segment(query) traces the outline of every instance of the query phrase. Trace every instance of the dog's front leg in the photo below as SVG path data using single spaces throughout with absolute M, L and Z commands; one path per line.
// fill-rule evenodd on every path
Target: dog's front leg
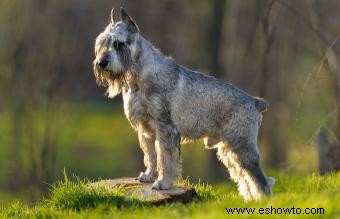
M 156 139 L 157 166 L 158 174 L 158 179 L 154 183 L 152 187 L 153 189 L 162 190 L 170 189 L 176 181 L 177 181 L 181 174 L 180 155 L 180 135 L 178 131 L 174 126 L 170 124 L 162 125 L 158 127 Z
M 157 161 L 155 147 L 155 138 L 152 136 L 145 136 L 143 132 L 143 129 L 140 128 L 138 131 L 138 137 L 140 146 L 144 153 L 144 163 L 146 167 L 146 168 L 145 172 L 141 172 L 139 176 L 137 178 L 138 181 L 143 182 L 152 182 L 156 179 L 157 175 Z

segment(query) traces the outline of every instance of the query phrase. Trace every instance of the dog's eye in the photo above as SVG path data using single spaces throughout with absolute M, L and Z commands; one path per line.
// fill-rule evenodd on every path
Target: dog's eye
M 121 48 L 124 44 L 124 42 L 121 42 L 117 40 L 116 39 L 113 43 L 113 45 L 116 50 Z

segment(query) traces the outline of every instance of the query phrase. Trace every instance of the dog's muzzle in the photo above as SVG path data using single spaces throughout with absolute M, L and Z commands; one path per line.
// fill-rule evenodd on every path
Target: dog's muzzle
M 102 56 L 97 62 L 96 65 L 97 65 L 101 68 L 104 69 L 108 66 L 109 62 L 109 56 L 107 55 Z
M 100 68 L 105 69 L 107 66 L 109 62 L 106 58 L 104 58 L 100 60 L 97 62 L 97 64 Z

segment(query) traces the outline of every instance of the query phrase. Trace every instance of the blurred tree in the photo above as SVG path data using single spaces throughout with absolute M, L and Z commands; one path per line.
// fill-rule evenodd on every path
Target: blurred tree
M 222 73 L 221 70 L 221 66 L 220 61 L 221 63 L 220 51 L 222 47 L 221 45 L 222 37 L 223 24 L 225 9 L 225 5 L 226 1 L 224 0 L 212 0 L 210 5 L 211 9 L 210 16 L 210 28 L 207 33 L 208 33 L 208 37 L 207 38 L 208 40 L 206 44 L 207 48 L 207 57 L 209 61 L 209 70 L 212 74 L 218 78 L 221 78 L 226 77 L 226 72 Z
M 8 92 L 11 97 L 7 100 L 10 104 L 12 131 L 12 144 L 10 148 L 12 157 L 18 158 L 10 160 L 12 168 L 9 173 L 8 185 L 14 188 L 23 184 L 27 184 L 47 188 L 42 182 L 52 182 L 54 175 L 54 167 L 56 152 L 57 127 L 58 125 L 56 114 L 60 106 L 59 89 L 61 86 L 61 75 L 58 69 L 56 61 L 60 55 L 61 38 L 54 34 L 59 30 L 53 29 L 43 28 L 54 24 L 51 18 L 50 23 L 46 23 L 42 17 L 50 18 L 51 15 L 47 8 L 48 4 L 44 1 L 38 2 L 39 7 L 33 6 L 29 0 L 27 2 L 14 4 L 11 13 L 8 13 L 8 19 L 12 20 L 11 24 L 4 27 L 4 36 L 6 44 L 2 46 L 7 52 L 6 57 L 0 61 L 3 66 L 9 66 L 7 69 L 8 78 L 3 81 L 7 86 Z M 41 119 L 45 122 L 41 127 L 39 123 Z M 35 14 L 40 14 L 41 17 L 36 17 Z M 43 132 L 40 132 L 42 126 Z M 40 111 L 40 115 L 36 114 Z
M 211 7 L 210 16 L 210 20 L 207 38 L 207 42 L 206 44 L 207 48 L 207 52 L 208 52 L 206 56 L 208 59 L 209 72 L 216 77 L 220 79 L 227 78 L 227 73 L 222 71 L 221 58 L 222 38 L 223 22 L 224 18 L 226 1 L 224 0 L 212 0 L 209 6 Z M 211 179 L 216 181 L 223 180 L 224 176 L 225 169 L 217 159 L 215 150 L 210 150 L 206 153 L 209 153 L 209 174 Z
M 320 10 L 320 2 L 315 0 L 314 5 L 316 13 L 314 13 L 310 10 L 309 16 L 310 16 L 309 24 L 307 23 L 314 31 L 317 36 L 319 37 L 321 44 L 322 51 L 325 51 L 326 68 L 331 75 L 335 99 L 336 114 L 335 119 L 335 127 L 333 131 L 335 134 L 335 142 L 331 142 L 331 141 L 325 129 L 322 129 L 318 135 L 317 140 L 319 151 L 319 169 L 320 173 L 324 174 L 333 171 L 340 171 L 340 105 L 340 73 L 339 56 L 339 52 L 335 49 L 335 45 L 340 38 L 340 35 L 336 36 L 328 31 L 323 25 L 325 25 L 325 21 L 323 21 L 323 16 Z M 313 20 L 317 24 L 313 26 Z
M 265 9 L 257 11 L 262 12 L 261 18 L 261 22 L 263 31 L 264 41 L 264 45 L 261 65 L 260 69 L 259 92 L 259 96 L 269 99 L 270 103 L 270 111 L 266 115 L 266 119 L 271 121 L 273 123 L 278 127 L 280 126 L 280 116 L 278 112 L 280 110 L 281 94 L 280 77 L 277 75 L 280 74 L 280 70 L 276 70 L 276 75 L 273 77 L 271 74 L 273 73 L 273 69 L 278 66 L 279 59 L 273 59 L 274 54 L 272 52 L 277 33 L 277 19 L 276 14 L 272 13 L 275 5 L 276 0 L 266 1 L 262 1 L 258 1 L 259 7 L 263 7 Z M 266 162 L 270 166 L 276 168 L 280 168 L 286 159 L 285 151 L 283 145 L 282 137 L 278 131 L 273 131 L 272 128 L 273 128 L 272 124 L 265 123 L 264 128 L 263 127 L 267 146 L 267 154 L 268 154 Z M 268 90 L 269 83 L 276 84 L 276 91 L 269 95 Z

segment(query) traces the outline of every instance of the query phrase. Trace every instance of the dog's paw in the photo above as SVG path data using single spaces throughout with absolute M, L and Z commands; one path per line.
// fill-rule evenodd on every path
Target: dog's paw
M 166 190 L 170 189 L 173 185 L 170 181 L 166 180 L 156 180 L 152 186 L 152 189 L 157 190 Z
M 145 182 L 147 183 L 154 182 L 156 177 L 154 173 L 149 173 L 141 172 L 139 176 L 135 179 L 138 180 L 140 182 Z

